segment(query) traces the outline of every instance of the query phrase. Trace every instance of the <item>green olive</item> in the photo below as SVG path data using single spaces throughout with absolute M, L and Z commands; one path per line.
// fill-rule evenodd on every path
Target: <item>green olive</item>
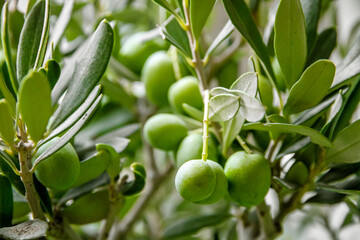
M 160 50 L 164 50 L 166 47 L 166 45 L 162 39 L 158 37 L 149 39 L 146 32 L 139 32 L 126 39 L 126 40 L 121 47 L 120 52 L 120 56 L 123 60 L 124 64 L 134 71 L 140 73 L 145 62 L 148 57 L 155 52 Z
M 110 202 L 109 199 L 109 194 L 108 190 L 102 190 L 94 193 L 87 194 L 74 201 L 74 203 L 64 209 L 63 214 L 68 219 L 70 223 L 75 224 L 86 224 L 100 221 L 106 217 L 109 211 Z
M 309 173 L 308 169 L 304 163 L 300 161 L 298 161 L 293 164 L 287 173 L 285 177 L 285 179 L 298 185 L 304 185 L 306 182 L 308 178 Z
M 178 149 L 177 151 L 176 158 L 177 166 L 179 167 L 186 162 L 193 159 L 200 159 L 202 155 L 203 142 L 202 135 L 198 133 L 194 133 L 196 134 L 191 134 L 185 137 L 180 144 Z M 216 144 L 214 139 L 210 136 L 208 143 L 208 159 L 218 162 L 218 153 Z
M 157 114 L 148 119 L 145 124 L 143 130 L 145 140 L 152 146 L 159 149 L 167 151 L 174 150 L 176 149 L 182 140 L 187 134 L 187 129 L 184 122 L 178 117 L 174 115 L 170 114 L 162 113 L 164 114 Z
M 52 155 L 39 163 L 36 168 L 35 174 L 39 181 L 45 186 L 52 189 L 59 190 L 64 190 L 70 188 L 77 179 L 80 171 L 80 164 L 78 156 L 75 150 L 71 144 L 68 143 Z M 59 138 L 54 138 L 40 147 L 35 155 L 32 160 L 34 161 L 39 156 L 47 149 L 53 145 Z
M 196 202 L 207 199 L 211 196 L 214 191 L 216 184 L 216 176 L 214 171 L 207 161 L 205 161 L 199 159 L 195 160 L 191 160 L 183 164 L 178 171 L 175 178 L 175 185 L 178 192 L 185 200 L 192 202 Z
M 232 154 L 227 161 L 224 169 L 226 177 L 228 181 L 228 193 L 231 199 L 235 202 L 242 206 L 249 207 L 256 205 L 263 201 L 270 187 L 271 179 L 271 171 L 269 162 L 262 156 L 258 154 L 248 154 L 242 151 Z
M 199 88 L 198 81 L 195 77 L 189 76 L 183 78 L 172 84 L 168 92 L 168 99 L 171 107 L 178 113 L 185 114 L 182 104 L 185 103 L 193 107 L 201 110 L 203 107 L 203 102 Z
M 153 103 L 160 106 L 168 105 L 168 91 L 170 87 L 176 80 L 172 62 L 171 58 L 167 55 L 165 51 L 160 51 L 151 55 L 146 61 L 143 68 L 141 75 L 142 80 L 145 85 L 145 89 L 147 98 Z
M 203 200 L 197 202 L 195 203 L 202 204 L 212 204 L 217 202 L 223 198 L 227 191 L 228 185 L 228 184 L 223 168 L 217 163 L 213 161 L 207 159 L 206 163 L 208 163 L 215 173 L 216 179 L 215 187 L 213 191 L 209 197 Z

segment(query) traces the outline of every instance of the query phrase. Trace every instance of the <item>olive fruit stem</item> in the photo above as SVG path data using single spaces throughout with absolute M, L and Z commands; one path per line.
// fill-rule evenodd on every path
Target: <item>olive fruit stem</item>
M 236 138 L 236 139 L 239 143 L 243 149 L 244 149 L 247 154 L 252 154 L 253 152 L 247 145 L 245 141 L 238 135 Z
M 33 175 L 31 172 L 31 152 L 32 148 L 31 144 L 27 140 L 27 135 L 21 123 L 20 124 L 20 137 L 21 139 L 17 148 L 18 148 L 20 167 L 20 171 L 21 175 L 20 176 L 25 188 L 25 196 L 32 212 L 33 218 L 36 219 L 46 220 L 45 216 L 41 208 L 40 204 L 39 197 L 35 188 L 33 179 Z

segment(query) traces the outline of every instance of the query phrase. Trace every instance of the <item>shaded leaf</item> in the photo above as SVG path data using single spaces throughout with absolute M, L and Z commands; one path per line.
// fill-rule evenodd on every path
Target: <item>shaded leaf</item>
M 226 121 L 234 117 L 237 112 L 238 112 L 240 105 L 239 97 L 229 94 L 220 94 L 215 96 L 210 99 L 209 108 L 209 119 L 212 121 Z
M 302 75 L 299 81 L 294 84 L 290 91 L 289 96 L 283 110 L 284 114 L 287 115 L 299 112 L 315 106 L 326 96 L 333 80 L 335 73 L 335 65 L 331 61 L 325 60 L 319 60 L 306 69 Z
M 118 61 L 113 57 L 110 58 L 109 66 L 111 66 L 113 70 L 114 69 L 117 74 L 127 79 L 134 81 L 140 81 L 140 80 L 139 76 L 138 76 L 127 67 L 125 65 Z
M 2 173 L 3 174 L 8 178 L 11 183 L 21 194 L 25 195 L 25 188 L 23 183 L 19 175 L 15 174 L 15 170 L 19 171 L 18 168 L 15 163 L 8 154 L 4 151 L 0 149 L 0 169 Z
M 323 135 L 321 134 L 317 131 L 311 128 L 303 126 L 298 125 L 294 125 L 282 123 L 250 123 L 243 126 L 243 130 L 253 130 L 268 131 L 272 132 L 273 131 L 285 133 L 295 133 L 306 136 L 310 137 L 312 142 L 319 145 L 327 147 L 332 147 L 332 143 Z
M 49 84 L 47 80 L 43 74 L 39 72 L 31 72 L 25 76 L 21 83 L 19 90 L 19 98 L 18 109 L 25 124 L 26 124 L 29 134 L 34 142 L 38 142 L 43 136 L 45 132 L 48 121 L 52 113 L 51 104 L 51 90 Z
M 321 32 L 316 41 L 316 43 L 310 55 L 309 57 L 308 55 L 307 65 L 311 65 L 314 62 L 320 59 L 328 59 L 336 46 L 337 42 L 337 33 L 335 28 L 329 28 Z
M 307 40 L 308 52 L 310 52 L 311 51 L 316 39 L 317 32 L 317 28 L 320 14 L 321 6 L 321 0 L 301 0 L 301 4 L 305 19 L 306 32 Z
M 194 1 L 189 1 L 190 5 L 190 21 L 191 29 L 195 39 L 198 40 L 201 35 L 202 30 L 210 14 L 215 3 L 215 0 L 198 0 Z
M 37 192 L 40 199 L 40 202 L 43 210 L 49 214 L 51 216 L 53 216 L 52 201 L 50 198 L 49 194 L 46 187 L 39 182 L 39 181 L 34 174 L 33 176 L 34 184 Z
M 240 132 L 241 128 L 245 121 L 245 118 L 239 113 L 241 112 L 237 112 L 235 116 L 231 119 L 227 121 L 224 122 L 223 129 L 223 152 L 227 152 L 226 151 L 228 148 L 236 138 Z
M 14 121 L 11 115 L 9 105 L 5 99 L 0 99 L 0 137 L 9 145 L 7 146 L 12 146 L 14 142 L 15 134 L 14 125 Z
M 360 162 L 360 120 L 358 120 L 345 128 L 337 134 L 333 142 L 334 147 L 329 149 L 326 155 L 326 161 L 330 163 L 353 163 Z
M 75 69 L 70 81 L 69 87 L 60 105 L 54 114 L 54 120 L 51 124 L 51 129 L 53 129 L 59 125 L 72 113 L 79 107 L 96 85 L 104 73 L 111 55 L 113 44 L 113 31 L 109 23 L 105 20 L 103 20 L 94 33 L 87 47 L 88 51 L 83 52 L 82 56 L 78 59 L 75 65 Z
M 4 177 L 6 176 L 0 174 L 0 190 L 1 188 L 0 195 L 0 228 L 5 227 L 7 227 L 12 225 L 13 211 L 13 197 L 11 184 L 7 177 Z
M 257 92 L 258 85 L 257 84 L 257 73 L 253 72 L 247 72 L 242 75 L 231 85 L 230 89 L 233 90 L 237 90 L 242 91 L 253 97 L 255 97 Z
M 23 28 L 21 32 L 18 48 L 17 55 L 17 78 L 20 83 L 23 78 L 27 74 L 30 69 L 34 68 L 37 58 L 38 52 L 42 47 L 40 44 L 42 40 L 43 33 L 43 29 L 45 24 L 45 12 L 46 7 L 45 0 L 40 0 L 35 4 L 27 16 L 25 20 Z
M 6 81 L 4 77 L 4 73 L 1 71 L 1 67 L 0 69 L 0 91 L 5 98 L 9 105 L 10 109 L 11 115 L 15 117 L 16 101 L 14 97 L 10 91 L 7 86 Z
M 131 196 L 136 194 L 142 191 L 145 185 L 146 176 L 146 172 L 144 167 L 142 164 L 138 163 L 132 163 L 130 167 L 131 173 L 133 174 L 129 175 L 131 174 L 128 175 L 130 179 L 128 181 L 124 186 L 124 187 L 121 191 L 124 196 Z
M 177 16 L 177 14 L 173 6 L 169 3 L 168 2 L 167 0 L 152 0 L 156 3 L 168 11 L 173 15 Z
M 244 36 L 256 53 L 261 59 L 270 75 L 274 78 L 274 74 L 272 68 L 269 55 L 268 54 L 267 49 L 263 41 L 260 33 L 257 28 L 257 26 L 253 19 L 250 11 L 247 5 L 244 0 L 223 0 L 223 4 L 231 21 L 240 33 Z
M 202 215 L 193 217 L 189 217 L 181 219 L 166 228 L 163 235 L 164 238 L 167 239 L 183 236 L 186 236 L 195 233 L 199 230 L 205 227 L 212 226 L 219 224 L 223 222 L 231 217 L 231 215 L 227 214 L 213 214 L 209 215 Z
M 188 38 L 186 33 L 182 28 L 174 17 L 175 16 L 170 16 L 161 26 L 161 28 L 162 38 L 170 42 L 170 43 L 176 47 L 183 53 L 187 56 L 192 56 Z
M 104 143 L 99 143 L 96 145 L 96 149 L 98 152 L 102 151 L 106 151 L 109 155 L 109 163 L 107 169 L 107 171 L 111 178 L 114 179 L 118 176 L 121 170 L 120 161 L 120 156 L 114 147 L 108 144 Z M 127 145 L 129 141 L 128 140 L 123 143 Z
M 280 66 L 285 78 L 287 87 L 291 88 L 301 75 L 306 62 L 307 50 L 305 21 L 300 2 L 300 0 L 281 0 L 276 15 L 274 29 L 274 46 L 276 55 Z
M 360 163 L 355 163 L 353 164 L 344 164 L 338 165 L 333 167 L 319 178 L 317 182 L 329 183 L 343 179 L 359 171 L 360 169 Z
M 42 220 L 36 219 L 34 220 L 29 220 L 27 221 L 12 227 L 8 227 L 0 229 L 0 237 L 6 239 L 11 240 L 15 240 L 24 239 L 22 240 L 45 238 L 47 230 L 48 230 L 48 223 Z
M 61 68 L 59 64 L 56 60 L 52 59 L 50 59 L 45 63 L 46 75 L 50 85 L 51 89 L 53 89 L 60 76 L 61 72 Z

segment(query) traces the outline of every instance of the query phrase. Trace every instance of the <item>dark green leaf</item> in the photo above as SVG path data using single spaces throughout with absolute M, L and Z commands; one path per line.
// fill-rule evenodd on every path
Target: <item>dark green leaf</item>
M 30 69 L 34 68 L 37 60 L 38 52 L 41 52 L 42 46 L 40 45 L 43 37 L 43 31 L 45 24 L 45 17 L 46 7 L 45 0 L 39 0 L 33 7 L 30 12 L 27 16 L 25 20 L 23 28 L 21 32 L 20 38 L 17 55 L 17 78 L 20 83 L 23 78 L 27 74 Z
M 84 52 L 80 58 L 76 61 L 75 69 L 70 81 L 69 87 L 58 109 L 54 114 L 54 120 L 51 124 L 51 129 L 53 129 L 59 125 L 71 114 L 79 107 L 96 85 L 104 73 L 108 64 L 111 55 L 113 44 L 113 31 L 109 23 L 106 20 L 102 21 L 93 35 L 88 45 L 88 51 Z
M 29 220 L 27 221 L 12 227 L 8 227 L 0 229 L 0 238 L 9 239 L 7 240 L 32 239 L 36 239 L 45 238 L 47 230 L 48 230 L 48 223 L 42 220 L 36 219 L 34 220 Z
M 344 84 L 346 84 L 347 80 L 359 74 L 360 74 L 360 33 L 355 40 L 353 45 L 347 55 L 337 67 L 337 69 L 333 83 L 331 87 L 333 90 L 338 88 L 342 86 Z
M 11 48 L 9 36 L 9 19 L 8 6 L 8 2 L 6 2 L 3 6 L 1 18 L 1 36 L 2 48 L 4 52 L 5 59 L 12 87 L 15 93 L 16 91 L 17 93 L 18 85 L 18 81 L 16 78 L 15 68 L 11 52 Z M 2 90 L 1 87 L 0 90 Z
M 241 112 L 237 112 L 235 116 L 231 119 L 227 121 L 224 122 L 223 131 L 223 152 L 226 152 L 228 148 L 236 138 L 240 132 L 241 128 L 245 121 L 245 118 L 239 113 Z
M 198 40 L 201 35 L 201 33 L 210 14 L 215 3 L 215 0 L 197 0 L 195 1 L 189 1 L 190 5 L 190 21 L 191 29 L 193 33 L 195 39 Z
M 81 128 L 86 122 L 91 115 L 92 114 L 99 103 L 102 97 L 102 95 L 100 95 L 93 103 L 81 118 L 54 144 L 43 152 L 36 160 L 34 163 L 34 167 L 36 166 L 35 165 L 44 160 L 68 143 Z
M 274 40 L 274 46 L 276 55 L 280 66 L 285 78 L 287 87 L 291 88 L 300 76 L 306 63 L 307 49 L 306 36 L 305 21 L 300 2 L 300 0 L 281 0 L 277 11 L 274 28 L 275 33 Z
M 289 96 L 283 110 L 285 115 L 299 112 L 315 106 L 326 96 L 333 80 L 335 73 L 335 65 L 331 61 L 325 60 L 319 60 L 306 69 L 299 81 L 294 84 L 290 91 Z
M 301 3 L 305 19 L 305 21 L 307 40 L 308 52 L 310 52 L 311 51 L 316 39 L 318 22 L 320 13 L 321 5 L 321 0 L 301 0 Z
M 1 188 L 0 195 L 0 228 L 5 227 L 11 226 L 12 225 L 13 205 L 13 197 L 11 184 L 7 177 L 4 176 L 0 174 L 0 190 Z
M 337 42 L 337 33 L 335 28 L 329 28 L 321 32 L 316 41 L 316 43 L 313 49 L 313 50 L 308 58 L 307 63 L 308 66 L 312 64 L 314 62 L 320 59 L 328 59 L 336 46 Z
M 8 154 L 4 151 L 0 149 L 0 169 L 3 174 L 9 179 L 11 183 L 21 194 L 25 195 L 25 190 L 23 182 L 21 180 L 20 176 L 15 173 L 15 171 L 19 171 L 15 163 Z
M 40 199 L 41 206 L 43 210 L 49 214 L 51 216 L 53 216 L 52 202 L 50 198 L 50 196 L 46 187 L 39 182 L 39 181 L 34 174 L 33 177 L 33 179 L 35 187 L 36 190 Z
M 25 76 L 21 83 L 19 90 L 19 97 L 18 110 L 21 115 L 22 119 L 27 126 L 27 130 L 31 137 L 34 142 L 38 142 L 43 136 L 45 132 L 48 121 L 52 113 L 51 104 L 51 90 L 48 82 L 46 78 L 42 73 L 38 72 L 31 72 Z
M 330 162 L 337 163 L 353 163 L 360 162 L 360 120 L 358 120 L 345 128 L 337 134 L 333 142 L 334 146 L 333 148 L 330 148 L 326 155 L 326 161 L 330 163 Z
M 287 179 L 282 179 L 278 177 L 274 176 L 273 179 L 274 182 L 282 187 L 283 187 L 288 190 L 293 191 L 297 190 L 297 186 L 293 183 L 289 181 L 285 180 Z
M 169 3 L 168 2 L 167 0 L 152 0 L 156 3 L 168 11 L 170 11 L 168 12 L 175 16 L 179 16 L 178 15 L 175 10 L 173 6 Z
M 344 164 L 332 167 L 331 169 L 319 178 L 318 182 L 328 183 L 340 180 L 345 178 L 359 171 L 360 169 L 360 163 L 356 163 L 352 164 Z
M 271 64 L 269 55 L 268 54 L 267 49 L 257 28 L 257 26 L 253 19 L 250 11 L 247 5 L 244 0 L 223 0 L 223 4 L 225 8 L 230 19 L 239 32 L 244 36 L 256 53 L 261 59 L 270 75 L 274 78 L 274 76 Z
M 14 125 L 14 121 L 11 115 L 9 105 L 5 99 L 0 99 L 0 137 L 9 145 L 7 146 L 12 146 L 14 142 L 15 134 Z
M 161 31 L 164 39 L 168 41 L 176 47 L 183 53 L 187 56 L 192 56 L 188 38 L 186 33 L 182 28 L 174 17 L 175 16 L 170 16 L 162 25 L 161 27 Z
M 106 151 L 101 151 L 90 157 L 80 162 L 80 171 L 79 176 L 75 183 L 74 182 L 73 187 L 76 187 L 82 185 L 87 182 L 100 176 L 107 168 L 110 161 L 110 154 Z
M 113 146 L 105 143 L 99 143 L 96 145 L 96 149 L 98 152 L 105 151 L 109 154 L 109 163 L 107 169 L 107 171 L 111 178 L 114 179 L 118 176 L 121 170 L 120 160 L 120 156 L 116 150 Z M 126 144 L 126 146 L 129 141 L 127 140 L 125 144 Z
M 230 94 L 220 94 L 215 96 L 210 99 L 209 110 L 209 117 L 211 121 L 225 121 L 229 120 L 234 117 L 237 112 L 238 112 L 240 105 L 240 98 L 237 96 Z
M 56 60 L 52 59 L 50 59 L 45 63 L 46 75 L 50 85 L 51 89 L 53 89 L 60 76 L 61 72 L 61 69 L 59 64 Z
M 202 121 L 203 119 L 203 112 L 200 110 L 196 108 L 192 107 L 192 106 L 185 103 L 183 103 L 182 106 L 185 112 L 191 117 L 199 121 Z
M 74 0 L 67 0 L 69 1 L 64 1 L 64 4 L 60 14 L 56 21 L 55 26 L 52 28 L 49 41 L 49 45 L 46 52 L 45 56 L 45 60 L 51 59 L 52 50 L 51 47 L 54 49 L 57 47 L 70 21 L 74 5 Z
M 230 19 L 222 29 L 220 33 L 219 33 L 206 52 L 205 56 L 204 58 L 206 63 L 209 57 L 214 51 L 226 38 L 230 36 L 230 35 L 234 30 L 234 26 L 231 22 Z
M 0 68 L 0 91 L 5 98 L 9 105 L 10 109 L 11 115 L 15 117 L 16 101 L 14 97 L 8 88 L 4 77 L 4 73 L 3 73 Z
M 341 189 L 337 187 L 321 183 L 318 183 L 317 186 L 321 189 L 326 190 L 332 192 L 343 194 L 350 195 L 360 195 L 360 190 L 358 189 Z M 358 183 L 360 182 L 358 181 L 354 180 Z
M 319 145 L 327 147 L 332 147 L 332 143 L 323 135 L 321 134 L 317 131 L 311 128 L 303 126 L 298 125 L 294 125 L 282 123 L 250 123 L 243 126 L 243 130 L 253 130 L 268 131 L 272 132 L 273 131 L 285 133 L 295 133 L 306 136 L 310 137 L 312 142 Z
M 145 185 L 146 176 L 146 172 L 145 169 L 142 164 L 138 163 L 132 163 L 130 167 L 130 169 L 132 173 L 131 176 L 129 173 L 129 178 L 128 182 L 124 185 L 124 187 L 121 191 L 123 195 L 128 196 L 134 195 L 140 192 L 141 192 Z
M 181 219 L 169 226 L 165 229 L 163 237 L 166 239 L 174 238 L 182 236 L 186 236 L 195 233 L 199 230 L 205 227 L 213 226 L 219 224 L 223 222 L 231 217 L 231 215 L 227 214 L 212 214 L 210 215 L 201 215 L 193 217 L 189 217 Z
M 242 75 L 231 85 L 230 89 L 233 90 L 237 90 L 242 91 L 253 97 L 255 97 L 257 92 L 258 86 L 258 82 L 257 73 L 253 72 L 247 72 Z

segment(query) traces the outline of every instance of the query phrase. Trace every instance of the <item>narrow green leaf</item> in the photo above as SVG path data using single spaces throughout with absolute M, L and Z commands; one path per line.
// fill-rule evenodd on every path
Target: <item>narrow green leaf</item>
M 36 60 L 34 66 L 34 70 L 38 70 L 42 65 L 44 60 L 49 34 L 49 26 L 50 6 L 50 0 L 45 0 L 45 9 L 43 26 L 41 38 L 39 48 L 37 53 Z
M 72 113 L 79 107 L 100 80 L 106 69 L 111 55 L 113 44 L 113 31 L 109 23 L 105 20 L 103 20 L 93 35 L 88 45 L 87 51 L 83 53 L 76 63 L 74 72 L 70 80 L 70 84 L 62 102 L 54 114 L 54 119 L 51 125 L 51 129 L 53 129 L 59 125 Z
M 11 115 L 9 106 L 5 99 L 0 99 L 0 137 L 6 142 L 8 146 L 12 146 L 14 142 L 15 134 L 14 125 L 14 121 Z
M 7 153 L 2 150 L 0 150 L 0 171 L 9 179 L 11 183 L 21 194 L 25 195 L 25 190 L 23 182 L 21 180 L 20 176 L 15 173 L 15 171 L 19 171 L 15 163 Z
M 93 103 L 91 106 L 79 120 L 55 143 L 45 151 L 36 159 L 34 163 L 34 167 L 40 162 L 44 160 L 61 148 L 71 140 L 86 122 L 100 102 L 102 95 L 100 95 Z
M 43 29 L 46 24 L 44 23 L 46 7 L 45 0 L 40 0 L 35 4 L 26 18 L 20 36 L 17 55 L 17 78 L 20 83 L 23 78 L 28 72 L 29 70 L 34 68 L 37 58 L 38 52 L 41 48 L 40 44 L 42 40 L 43 34 Z
M 333 167 L 319 178 L 317 181 L 317 182 L 328 183 L 333 182 L 346 178 L 351 175 L 354 174 L 360 170 L 360 161 L 359 163 L 349 164 L 343 164 L 337 165 Z
M 19 102 L 18 109 L 30 135 L 34 142 L 38 142 L 43 136 L 46 131 L 46 127 L 49 119 L 52 113 L 51 106 L 51 92 L 49 84 L 46 78 L 42 73 L 36 72 L 31 72 L 27 75 L 26 75 L 21 83 L 19 91 Z
M 326 155 L 326 162 L 343 163 L 353 163 L 360 162 L 360 133 L 359 135 L 360 127 L 360 120 L 358 120 L 345 128 L 337 134 L 333 142 L 334 146 L 333 148 L 330 148 Z
M 330 185 L 321 183 L 318 183 L 317 186 L 319 188 L 328 191 L 342 194 L 349 195 L 360 195 L 360 190 L 358 189 L 342 189 L 335 186 Z
M 166 0 L 152 0 L 156 3 L 168 11 L 170 11 L 168 12 L 175 16 L 179 16 L 178 15 L 176 12 L 174 7 Z
M 325 60 L 319 60 L 306 69 L 299 81 L 294 84 L 290 91 L 289 96 L 283 110 L 285 115 L 288 115 L 293 113 L 297 113 L 307 109 L 315 106 L 326 96 L 333 81 L 335 73 L 335 65 L 331 61 Z
M 257 26 L 253 19 L 250 11 L 247 5 L 244 0 L 223 0 L 223 4 L 225 8 L 230 19 L 239 32 L 244 36 L 256 53 L 261 59 L 272 78 L 275 78 L 267 49 L 258 30 Z
M 225 121 L 229 120 L 234 117 L 237 112 L 238 112 L 240 105 L 239 97 L 231 94 L 220 94 L 215 96 L 210 99 L 209 110 L 209 117 L 211 121 Z
M 9 239 L 9 240 L 22 239 L 38 239 L 45 238 L 48 228 L 48 223 L 45 221 L 37 219 L 33 220 L 29 220 L 27 221 L 11 227 L 7 227 L 0 229 L 0 238 Z M 30 230 L 26 231 L 26 229 L 31 229 L 31 232 Z
M 106 151 L 100 151 L 102 152 L 98 152 L 94 155 L 80 162 L 80 171 L 79 176 L 75 183 L 74 182 L 73 187 L 76 187 L 82 185 L 87 182 L 100 176 L 107 168 L 109 164 L 110 160 L 110 154 Z
M 195 233 L 201 229 L 205 227 L 212 226 L 219 224 L 223 222 L 231 217 L 231 215 L 227 214 L 213 214 L 209 215 L 201 215 L 193 217 L 189 217 L 181 219 L 174 223 L 169 226 L 165 229 L 163 237 L 166 239 L 172 239 L 177 237 L 186 236 Z
M 307 65 L 311 65 L 314 62 L 320 59 L 328 59 L 336 46 L 337 42 L 337 33 L 335 28 L 329 28 L 321 32 L 317 39 L 314 47 L 313 50 L 308 58 L 307 63 Z
M 52 201 L 51 201 L 49 193 L 46 187 L 39 182 L 35 175 L 33 175 L 34 183 L 37 194 L 38 193 L 41 203 L 42 208 L 52 217 L 53 215 Z
M 46 71 L 46 76 L 50 84 L 51 89 L 53 89 L 60 76 L 61 72 L 61 68 L 59 64 L 56 60 L 52 59 L 51 59 L 46 62 L 44 67 Z
M 280 66 L 285 78 L 287 87 L 291 88 L 300 76 L 306 63 L 307 49 L 305 22 L 303 11 L 299 0 L 281 0 L 277 11 L 274 28 L 275 33 L 274 40 L 274 46 L 276 55 Z
M 119 174 L 121 170 L 120 161 L 120 156 L 114 148 L 114 147 L 108 144 L 104 143 L 100 143 L 96 144 L 96 150 L 100 152 L 101 151 L 106 151 L 109 155 L 109 163 L 107 169 L 107 171 L 111 179 L 115 179 Z
M 131 70 L 126 66 L 113 57 L 110 58 L 109 66 L 113 68 L 116 73 L 117 74 L 129 80 L 136 81 L 140 81 L 140 77 Z
M 10 109 L 11 115 L 15 117 L 16 107 L 16 101 L 13 94 L 10 91 L 7 86 L 6 81 L 4 75 L 0 67 L 0 91 L 5 98 L 9 105 Z
M 223 131 L 223 152 L 226 152 L 229 147 L 236 138 L 240 132 L 241 129 L 245 121 L 245 118 L 239 113 L 241 112 L 237 112 L 235 116 L 231 119 L 227 121 L 224 122 Z
M 296 133 L 301 135 L 310 137 L 312 142 L 319 145 L 327 147 L 332 147 L 332 143 L 323 135 L 321 134 L 317 131 L 311 128 L 303 126 L 298 125 L 294 125 L 282 123 L 248 123 L 250 124 L 245 124 L 242 129 L 245 130 L 256 130 L 263 131 L 289 133 Z
M 321 6 L 321 0 L 300 0 L 304 15 L 305 19 L 305 21 L 307 40 L 308 52 L 310 52 L 311 51 L 316 39 L 318 22 L 320 14 Z
M 204 57 L 206 63 L 209 57 L 222 42 L 228 37 L 229 37 L 234 30 L 235 28 L 231 21 L 229 20 L 222 29 L 220 33 L 219 33 L 206 52 L 205 56 Z
M 6 176 L 0 174 L 0 190 L 1 188 L 0 195 L 0 228 L 5 227 L 11 226 L 12 225 L 13 207 L 13 197 L 11 184 L 7 177 L 4 177 Z
M 18 81 L 16 78 L 15 68 L 11 52 L 11 49 L 9 37 L 9 23 L 8 2 L 6 2 L 3 6 L 1 18 L 1 30 L 2 28 L 1 34 L 2 50 L 3 48 L 6 63 L 12 87 L 15 93 L 17 93 L 18 87 Z
M 342 61 L 337 67 L 337 69 L 333 83 L 331 87 L 333 91 L 334 90 L 346 84 L 347 80 L 348 80 L 355 76 L 360 74 L 360 33 L 354 41 L 354 44 L 346 56 Z
M 202 121 L 203 119 L 203 112 L 200 110 L 185 103 L 183 103 L 182 106 L 185 112 L 191 117 L 199 121 Z
M 161 26 L 161 31 L 163 39 L 167 40 L 168 41 L 173 45 L 179 49 L 184 54 L 189 57 L 192 56 L 188 38 L 186 33 L 182 28 L 174 17 L 175 16 L 170 16 Z
M 242 91 L 253 97 L 255 97 L 257 92 L 258 86 L 258 82 L 257 73 L 253 72 L 247 72 L 242 75 L 231 85 L 230 89 L 233 90 L 237 90 Z
M 55 26 L 52 28 L 50 36 L 49 43 L 44 59 L 47 60 L 51 58 L 51 56 L 52 50 L 50 46 L 54 49 L 57 47 L 69 23 L 71 18 L 75 0 L 67 0 L 69 1 L 64 1 L 64 4 L 60 14 L 56 21 Z
M 198 40 L 201 35 L 201 33 L 210 14 L 215 3 L 215 0 L 190 0 L 190 21 L 191 29 L 195 39 Z

